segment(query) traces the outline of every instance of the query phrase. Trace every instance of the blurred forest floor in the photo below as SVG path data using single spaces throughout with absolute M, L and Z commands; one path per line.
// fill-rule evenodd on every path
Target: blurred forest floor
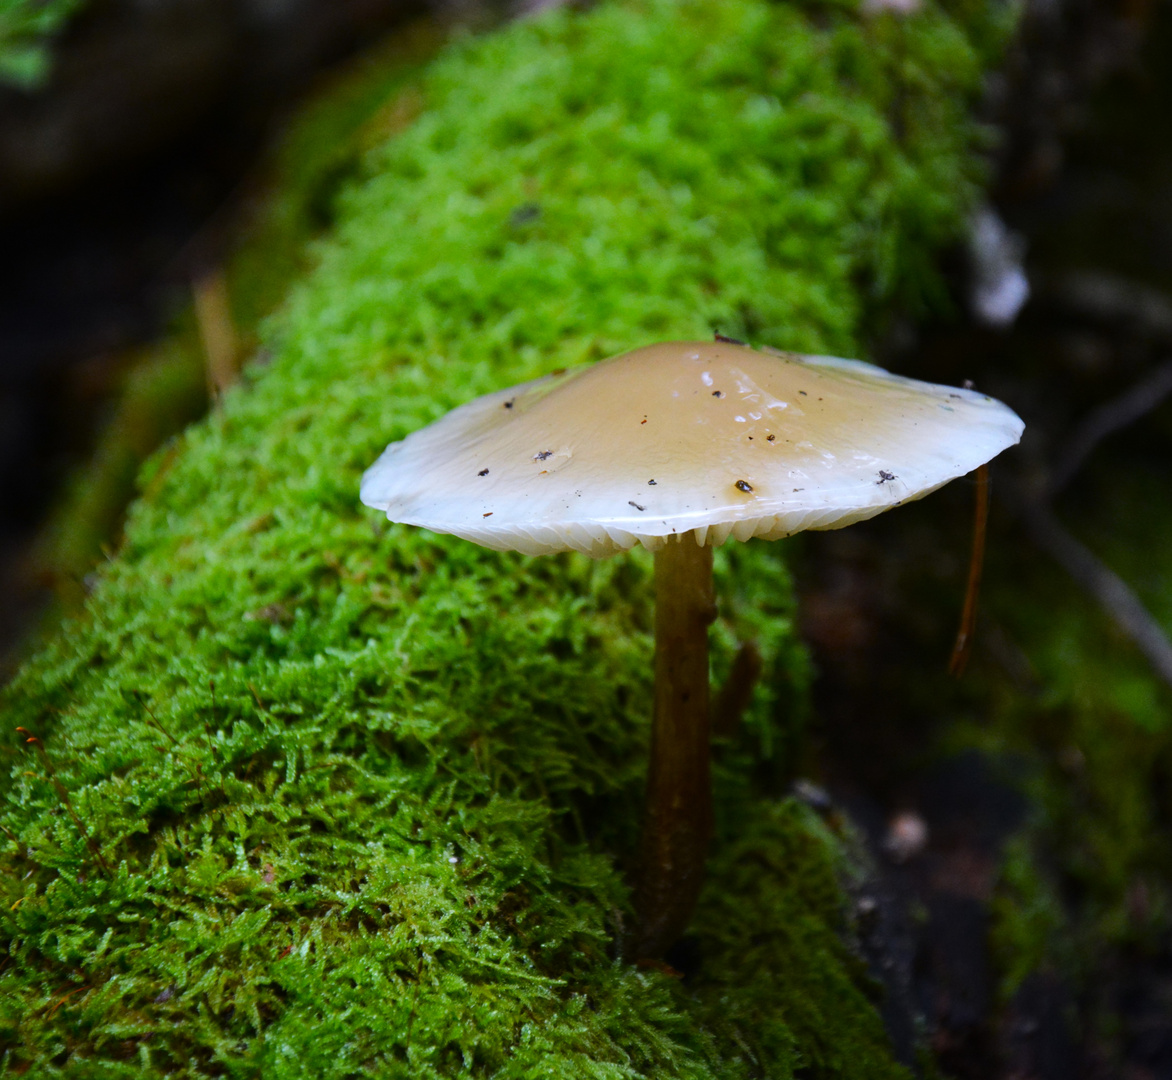
M 993 205 L 1023 245 L 1032 295 L 1011 328 L 988 327 L 971 314 L 972 260 L 952 252 L 952 313 L 928 321 L 892 318 L 875 344 L 874 359 L 905 374 L 956 384 L 967 378 L 1014 406 L 1027 421 L 1027 443 L 995 469 L 992 527 L 974 658 L 958 684 L 945 671 L 963 591 L 972 516 L 972 486 L 959 482 L 927 501 L 843 532 L 803 537 L 791 544 L 804 630 L 817 664 L 815 736 L 804 768 L 867 832 L 883 872 L 857 900 L 874 914 L 865 948 L 887 991 L 885 1014 L 896 1041 L 922 1021 L 943 1073 L 960 1077 L 1172 1077 L 1172 694 L 1165 679 L 1095 596 L 1103 566 L 1121 576 L 1162 627 L 1172 628 L 1172 408 L 1160 404 L 1172 381 L 1172 149 L 1166 129 L 1172 110 L 1172 7 L 1167 3 L 1033 0 L 1001 77 L 988 89 Z M 152 51 L 118 39 L 118 5 L 100 7 L 72 27 L 60 47 L 61 90 L 0 95 L 0 244 L 8 255 L 0 280 L 0 475 L 7 512 L 0 527 L 0 673 L 8 673 L 37 622 L 84 595 L 86 564 L 117 543 L 118 520 L 144 456 L 208 406 L 203 357 L 226 288 L 237 324 L 249 327 L 280 299 L 276 284 L 249 295 L 247 266 L 222 279 L 213 273 L 246 232 L 273 162 L 264 156 L 269 133 L 318 71 L 421 9 L 354 1 L 285 35 L 269 61 L 254 62 L 255 30 L 197 36 L 187 29 L 189 63 L 161 93 L 159 72 L 113 81 L 107 96 L 111 116 L 128 109 L 136 93 L 157 103 L 154 122 L 132 124 L 103 146 L 81 138 L 75 159 L 37 174 L 24 130 L 90 131 L 100 110 L 77 114 L 76 100 L 106 41 L 129 64 Z M 342 153 L 304 168 L 325 202 L 280 235 L 305 240 L 329 221 L 328 197 L 353 159 Z M 424 30 L 411 40 L 422 57 L 439 34 Z
M 1032 295 L 1010 329 L 992 328 L 969 315 L 895 327 L 879 353 L 886 367 L 955 384 L 967 378 L 1014 405 L 1028 423 L 1023 446 L 995 464 L 992 526 L 974 657 L 959 685 L 944 673 L 961 597 L 972 485 L 954 484 L 937 498 L 840 533 L 802 538 L 798 568 L 804 630 L 817 662 L 818 768 L 893 863 L 908 820 L 927 826 L 925 847 L 890 869 L 889 886 L 911 921 L 891 924 L 904 949 L 884 961 L 904 971 L 890 980 L 925 1017 L 944 1072 L 963 1077 L 1172 1077 L 1172 700 L 1166 636 L 1172 625 L 1172 476 L 1168 395 L 1172 382 L 1172 158 L 1166 136 L 1172 93 L 1172 9 L 1167 5 L 1037 4 L 1030 7 L 1004 73 L 987 100 L 998 133 L 990 198 L 1024 250 Z M 973 270 L 957 258 L 957 310 L 974 289 Z M 1151 622 L 1126 631 L 1137 600 Z M 1131 597 L 1110 595 L 1112 574 L 1130 585 Z

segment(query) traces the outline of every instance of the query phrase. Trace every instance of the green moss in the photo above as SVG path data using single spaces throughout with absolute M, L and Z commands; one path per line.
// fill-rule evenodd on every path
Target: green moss
M 1036 852 L 1024 834 L 1010 840 L 1003 860 L 999 888 L 992 905 L 993 922 L 992 947 L 1003 968 L 998 984 L 1000 996 L 1006 1001 L 1014 995 L 1030 975 L 1055 969 L 1068 973 L 1075 959 L 1064 947 L 1068 942 L 1068 919 L 1061 900 L 1050 877 L 1040 867 Z
M 43 84 L 50 70 L 49 45 L 52 39 L 83 4 L 86 0 L 0 0 L 0 84 L 6 83 L 27 90 L 36 88 Z
M 650 699 L 650 559 L 640 554 L 595 564 L 573 555 L 527 560 L 380 521 L 356 504 L 358 475 L 384 445 L 478 392 L 655 339 L 726 332 L 811 351 L 857 352 L 866 311 L 881 298 L 931 296 L 930 249 L 956 231 L 975 180 L 963 104 L 980 71 L 964 25 L 934 7 L 905 22 L 740 0 L 602 6 L 585 15 L 558 11 L 455 46 L 387 107 L 394 137 L 374 140 L 354 182 L 341 190 L 338 227 L 264 337 L 271 363 L 253 368 L 220 410 L 149 467 L 149 485 L 84 611 L 32 660 L 4 693 L 6 717 L 44 741 L 7 743 L 0 921 L 9 957 L 0 969 L 0 1032 L 10 1073 L 32 1063 L 40 1076 L 234 1076 L 897 1077 L 860 965 L 844 946 L 839 843 L 807 813 L 775 798 L 800 735 L 806 667 L 792 630 L 790 583 L 768 544 L 720 552 L 721 617 L 713 669 L 727 671 L 737 641 L 756 638 L 765 671 L 740 735 L 723 747 L 717 778 L 720 842 L 696 924 L 704 963 L 688 983 L 616 960 L 612 942 L 630 910 L 622 872 L 638 818 Z

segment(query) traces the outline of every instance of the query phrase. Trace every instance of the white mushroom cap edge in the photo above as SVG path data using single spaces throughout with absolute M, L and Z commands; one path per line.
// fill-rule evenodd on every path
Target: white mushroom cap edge
M 729 537 L 779 539 L 803 530 L 840 528 L 920 497 L 979 466 L 1020 440 L 1024 422 L 1008 407 L 981 393 L 904 378 L 856 360 L 767 352 L 721 342 L 664 342 L 487 395 L 455 409 L 436 422 L 389 446 L 362 478 L 361 500 L 394 520 L 461 537 L 490 548 L 540 554 L 572 549 L 600 558 L 640 545 L 654 551 L 672 536 L 694 531 L 697 543 L 718 545 Z

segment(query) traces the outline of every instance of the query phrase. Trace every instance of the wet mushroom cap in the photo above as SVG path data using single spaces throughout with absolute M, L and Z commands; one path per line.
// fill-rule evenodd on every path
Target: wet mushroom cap
M 719 544 L 728 537 L 777 539 L 803 530 L 840 528 L 922 496 L 977 467 L 1019 440 L 1024 424 L 1008 407 L 981 393 L 907 379 L 857 361 L 758 351 L 731 343 L 670 342 L 644 347 L 587 367 L 546 377 L 476 399 L 389 447 L 363 477 L 361 499 L 396 521 L 456 535 L 491 548 L 540 554 L 573 548 L 599 558 L 640 544 L 655 551 L 672 534 L 695 530 L 700 543 Z

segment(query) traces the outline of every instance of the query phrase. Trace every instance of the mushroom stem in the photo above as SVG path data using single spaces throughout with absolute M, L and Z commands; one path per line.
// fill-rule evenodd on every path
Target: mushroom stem
M 712 805 L 710 773 L 708 628 L 715 618 L 711 547 L 698 545 L 694 532 L 667 541 L 655 554 L 656 621 L 655 626 L 655 697 L 650 763 L 640 857 L 635 886 L 635 902 L 639 921 L 635 942 L 635 957 L 660 956 L 685 930 L 703 882 L 704 865 L 712 831 Z

